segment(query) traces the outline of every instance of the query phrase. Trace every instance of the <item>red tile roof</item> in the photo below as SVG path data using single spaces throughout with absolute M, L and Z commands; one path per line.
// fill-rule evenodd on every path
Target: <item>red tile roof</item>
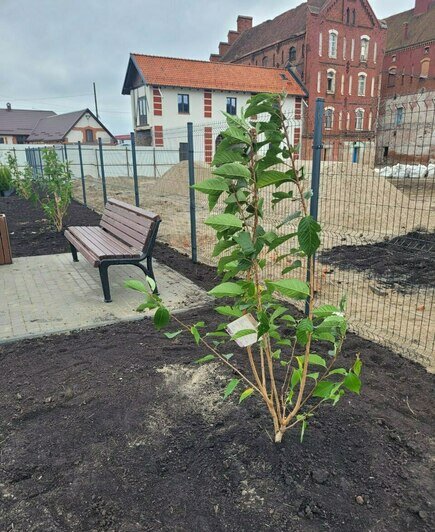
M 219 63 L 203 61 L 136 54 L 131 54 L 131 60 L 128 67 L 135 65 L 147 85 L 165 86 L 245 92 L 263 92 L 274 93 L 285 92 L 291 95 L 303 96 L 304 92 L 299 85 L 288 71 L 281 69 Z M 128 94 L 133 87 L 128 84 L 129 74 L 127 70 L 126 82 L 124 83 L 123 94 Z

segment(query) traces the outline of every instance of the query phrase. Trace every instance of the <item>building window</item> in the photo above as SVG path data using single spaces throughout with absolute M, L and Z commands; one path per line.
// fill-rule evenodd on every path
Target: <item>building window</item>
M 366 86 L 367 74 L 363 73 L 360 73 L 358 77 L 358 96 L 365 96 L 366 92 Z
M 178 94 L 178 113 L 181 114 L 189 114 L 189 95 L 187 94 Z
M 361 46 L 360 61 L 364 61 L 365 63 L 368 59 L 369 51 L 369 37 L 365 36 L 364 35 L 361 39 Z
M 296 61 L 296 48 L 292 46 L 289 50 L 289 62 L 291 63 Z
M 233 97 L 227 97 L 227 99 L 226 112 L 231 115 L 236 115 L 237 113 L 237 99 Z
M 91 143 L 94 142 L 94 135 L 92 130 L 90 129 L 86 129 L 86 141 L 87 143 Z
M 138 126 L 147 125 L 147 107 L 146 98 L 144 95 L 143 97 L 139 97 L 137 102 L 138 104 Z
M 396 82 L 396 68 L 390 68 L 388 72 L 388 81 L 387 86 L 390 87 L 394 87 Z
M 350 8 L 347 8 L 346 11 L 346 24 L 349 25 L 350 25 Z
M 0 137 L 0 144 L 5 144 L 5 140 L 4 137 Z
M 428 46 L 424 48 L 424 53 L 425 55 L 429 54 L 430 48 L 429 46 Z
M 424 79 L 428 78 L 429 74 L 430 60 L 429 58 L 424 58 L 421 62 L 421 67 L 420 78 L 424 78 Z
M 327 71 L 327 92 L 331 94 L 335 94 L 336 78 L 336 74 L 335 70 L 331 69 Z
M 396 62 L 396 55 L 393 55 L 392 58 L 391 57 L 393 63 Z
M 322 56 L 322 44 L 323 40 L 322 37 L 322 33 L 319 33 L 319 56 Z
M 325 129 L 332 129 L 333 125 L 334 108 L 327 108 L 325 111 Z
M 330 30 L 329 35 L 329 57 L 332 58 L 337 58 L 337 47 L 338 35 L 337 31 L 333 30 Z
M 402 107 L 398 107 L 396 111 L 396 126 L 399 126 L 403 124 L 404 122 L 404 108 Z
M 275 67 L 276 66 L 275 53 L 273 55 L 273 67 Z
M 356 118 L 355 129 L 358 130 L 363 130 L 364 112 L 364 110 L 362 109 L 357 109 L 355 113 L 356 113 Z
M 354 8 L 352 11 L 352 25 L 356 26 L 356 11 Z
M 268 59 L 265 55 L 265 57 L 263 57 L 262 61 L 262 65 L 263 67 L 267 67 L 268 65 Z

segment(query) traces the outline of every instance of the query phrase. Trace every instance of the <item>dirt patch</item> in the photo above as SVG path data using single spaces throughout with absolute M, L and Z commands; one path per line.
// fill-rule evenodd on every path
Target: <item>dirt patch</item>
M 50 224 L 42 208 L 28 201 L 16 196 L 6 198 L 0 198 L 0 212 L 6 214 L 11 243 L 13 257 L 31 256 L 61 253 L 69 250 L 69 245 L 62 233 L 57 232 Z M 75 200 L 70 205 L 64 226 L 73 225 L 98 225 L 101 216 L 90 209 L 85 208 Z
M 0 436 L 2 457 L 0 529 L 71 531 L 81 530 L 158 531 L 274 530 L 311 531 L 325 530 L 430 531 L 433 520 L 431 509 L 430 445 L 433 432 L 432 377 L 421 368 L 381 347 L 350 334 L 345 346 L 342 363 L 348 366 L 357 351 L 364 362 L 362 396 L 349 396 L 335 407 L 325 408 L 310 427 L 302 445 L 296 432 L 290 433 L 279 448 L 269 441 L 270 420 L 254 397 L 239 406 L 235 399 L 224 402 L 221 397 L 230 373 L 214 364 L 199 369 L 191 361 L 204 354 L 187 336 L 169 341 L 147 321 L 143 321 L 1 346 Z M 189 323 L 202 319 L 216 323 L 216 314 L 207 307 L 184 316 Z
M 364 271 L 381 283 L 389 287 L 407 291 L 416 286 L 435 287 L 435 233 L 412 232 L 405 235 L 374 244 L 354 246 L 337 246 L 322 252 L 319 257 L 322 263 L 335 265 L 343 269 L 353 269 L 359 271 Z

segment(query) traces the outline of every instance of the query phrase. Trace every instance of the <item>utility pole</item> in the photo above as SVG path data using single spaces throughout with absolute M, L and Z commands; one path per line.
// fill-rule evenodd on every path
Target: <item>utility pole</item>
M 98 108 L 97 100 L 96 85 L 94 81 L 93 83 L 94 99 L 95 103 L 95 107 L 96 115 L 97 119 L 99 119 Z

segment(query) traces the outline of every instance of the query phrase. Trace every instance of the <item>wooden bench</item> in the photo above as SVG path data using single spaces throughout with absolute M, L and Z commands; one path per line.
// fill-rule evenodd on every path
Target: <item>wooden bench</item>
M 99 226 L 73 226 L 66 229 L 64 234 L 70 244 L 73 260 L 78 261 L 77 250 L 81 253 L 86 260 L 99 270 L 105 302 L 111 302 L 110 288 L 108 274 L 108 266 L 130 264 L 135 265 L 142 269 L 146 275 L 155 280 L 152 265 L 152 254 L 161 218 L 157 215 L 115 199 L 108 199 Z M 146 258 L 146 266 L 142 263 Z

